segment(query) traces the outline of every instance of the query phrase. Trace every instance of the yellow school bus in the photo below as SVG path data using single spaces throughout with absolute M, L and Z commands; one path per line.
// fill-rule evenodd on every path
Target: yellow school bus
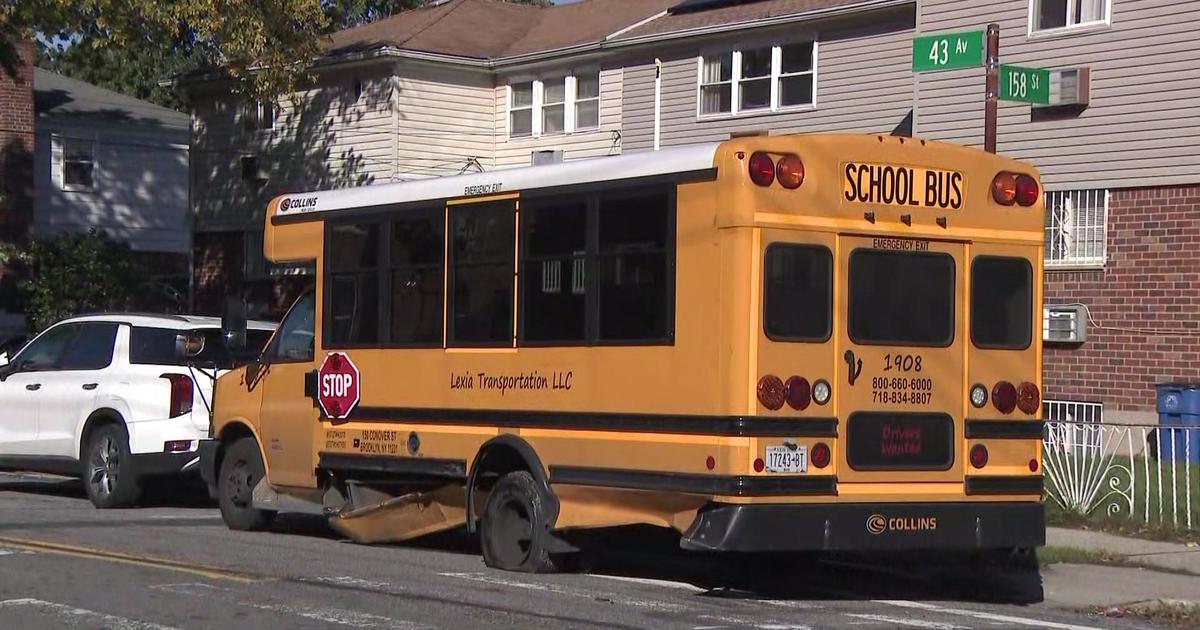
M 325 513 L 334 529 L 360 542 L 399 541 L 457 526 L 478 532 L 488 566 L 542 572 L 575 548 L 570 531 L 641 523 L 675 529 L 684 549 L 718 551 L 921 549 L 1011 550 L 1043 544 L 1040 390 L 1043 208 L 1039 176 L 1030 165 L 978 150 L 922 139 L 869 135 L 744 136 L 719 143 L 402 183 L 282 196 L 270 202 L 265 223 L 265 255 L 271 262 L 315 264 L 315 288 L 295 302 L 259 361 L 220 378 L 216 390 L 212 441 L 202 450 L 202 468 L 230 528 L 263 528 L 277 510 Z

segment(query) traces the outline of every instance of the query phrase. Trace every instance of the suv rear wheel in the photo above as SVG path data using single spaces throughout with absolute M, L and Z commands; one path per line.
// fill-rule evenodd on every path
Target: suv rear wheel
M 141 496 L 140 482 L 134 470 L 126 430 L 117 424 L 106 424 L 90 432 L 83 457 L 83 481 L 89 498 L 96 507 L 101 509 L 131 507 Z
M 252 500 L 253 488 L 265 477 L 265 469 L 257 443 L 253 438 L 239 438 L 226 449 L 222 459 L 217 481 L 218 489 L 218 501 L 223 520 L 230 529 L 240 531 L 255 531 L 267 528 L 275 516 L 275 512 L 253 508 Z

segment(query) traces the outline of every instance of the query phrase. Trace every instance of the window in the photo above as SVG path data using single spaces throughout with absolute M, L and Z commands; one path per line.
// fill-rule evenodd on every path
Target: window
M 271 352 L 271 357 L 278 362 L 312 362 L 315 356 L 315 293 L 310 291 L 304 294 L 292 307 L 280 325 Z
M 328 335 L 331 343 L 342 345 L 373 344 L 379 341 L 380 224 L 374 223 L 364 224 L 336 224 L 330 226 L 326 253 L 330 286 L 327 311 L 330 315 Z
M 390 245 L 390 281 L 391 285 L 390 344 L 441 344 L 443 331 L 444 229 L 444 211 L 439 208 L 421 212 L 393 221 Z
M 764 269 L 764 330 L 769 339 L 780 341 L 826 341 L 831 333 L 832 309 L 832 255 L 827 247 L 776 243 L 766 249 Z
M 1106 222 L 1109 198 L 1108 190 L 1077 190 L 1073 191 L 1046 191 L 1045 244 L 1045 263 L 1047 267 L 1103 266 L 1106 261 Z
M 511 344 L 513 332 L 514 251 L 515 233 L 515 204 L 511 202 L 495 202 L 450 208 L 452 277 L 451 312 L 449 343 L 454 344 Z
M 566 111 L 565 107 L 566 95 L 566 78 L 562 77 L 542 82 L 541 133 L 545 134 L 560 133 L 564 132 L 566 128 Z
M 186 331 L 174 329 L 147 327 L 133 327 L 131 331 L 129 358 L 131 364 L 146 365 L 183 366 L 193 362 L 202 365 L 213 365 L 225 369 L 243 363 L 256 357 L 271 336 L 271 331 L 251 329 L 247 331 L 247 343 L 245 349 L 232 354 L 225 343 L 220 329 L 214 328 Z M 200 353 L 193 359 L 178 356 L 175 349 L 176 339 L 181 334 L 198 334 L 204 338 L 204 346 Z
M 1031 0 L 1030 9 L 1030 32 L 1109 23 L 1110 0 Z
M 530 81 L 510 85 L 509 108 L 509 133 L 511 137 L 523 137 L 533 135 L 533 99 L 534 83 Z
M 1032 268 L 1026 259 L 982 256 L 975 259 L 972 265 L 971 296 L 971 335 L 975 346 L 986 348 L 1024 349 L 1030 345 L 1032 331 L 1032 305 L 1033 301 Z
M 536 137 L 548 134 L 567 133 L 598 128 L 600 115 L 600 72 L 593 71 L 509 84 L 509 137 Z
M 14 363 L 18 371 L 43 371 L 53 369 L 59 362 L 78 329 L 78 324 L 63 324 L 50 328 L 32 341 L 15 357 Z
M 776 111 L 789 107 L 810 106 L 815 104 L 816 61 L 817 51 L 816 42 L 802 42 L 787 45 L 735 51 L 714 55 L 706 55 L 699 58 L 698 115 L 736 114 L 747 112 Z
M 75 138 L 53 135 L 52 140 L 52 168 L 55 180 L 61 190 L 70 191 L 89 191 L 93 189 L 95 176 L 95 140 Z
M 594 129 L 599 127 L 600 121 L 600 77 L 599 72 L 593 72 L 576 75 L 574 83 L 575 87 L 574 94 L 574 130 Z
M 672 200 L 666 192 L 645 194 L 602 197 L 599 202 L 597 271 L 598 279 L 598 338 L 604 341 L 646 341 L 667 339 L 672 328 L 673 267 L 669 265 L 668 252 L 673 226 Z
M 77 325 L 79 330 L 62 356 L 57 367 L 60 370 L 101 370 L 108 367 L 112 361 L 116 337 L 119 325 L 115 323 L 103 322 L 85 322 Z
M 522 201 L 521 316 L 521 338 L 522 342 L 576 345 L 583 343 L 670 343 L 673 332 L 673 290 L 674 201 L 672 190 L 643 190 Z
M 529 202 L 522 205 L 522 222 L 524 230 L 524 257 L 522 263 L 522 338 L 532 342 L 569 341 L 581 342 L 586 339 L 587 238 L 588 206 L 586 199 Z
M 914 253 L 859 249 L 851 254 L 849 264 L 849 290 L 848 320 L 849 336 L 854 343 L 924 346 L 949 346 L 954 336 L 955 270 L 953 257 L 940 253 Z
M 278 110 L 277 106 L 274 102 L 258 101 L 247 103 L 244 115 L 244 121 L 246 129 L 250 131 L 266 131 L 274 128 Z

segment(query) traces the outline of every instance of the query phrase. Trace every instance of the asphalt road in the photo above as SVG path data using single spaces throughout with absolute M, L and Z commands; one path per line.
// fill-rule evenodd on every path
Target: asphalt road
M 972 580 L 943 572 L 938 562 L 900 558 L 880 567 L 861 559 L 801 556 L 774 559 L 716 558 L 677 553 L 656 536 L 636 531 L 607 534 L 592 541 L 597 552 L 584 559 L 578 572 L 553 575 L 512 574 L 486 568 L 469 538 L 456 533 L 413 545 L 361 546 L 336 538 L 319 518 L 281 518 L 270 533 L 228 532 L 216 510 L 199 497 L 151 500 L 145 508 L 111 511 L 94 510 L 75 481 L 0 473 L 0 629 L 105 628 L 116 630 L 156 630 L 166 628 L 296 629 L 301 628 L 625 628 L 680 629 L 923 628 L 927 629 L 1016 628 L 1066 630 L 1145 627 L 1128 620 L 1111 620 L 1046 604 L 1016 604 L 1005 579 Z

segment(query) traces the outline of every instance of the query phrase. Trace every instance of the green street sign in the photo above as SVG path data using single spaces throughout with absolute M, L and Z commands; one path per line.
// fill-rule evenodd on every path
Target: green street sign
M 984 66 L 985 31 L 977 31 L 920 36 L 913 39 L 912 68 L 913 72 L 923 72 L 978 67 Z
M 1045 69 L 1020 67 L 1000 64 L 1000 81 L 999 100 L 1012 101 L 1040 104 L 1050 104 L 1050 71 Z

